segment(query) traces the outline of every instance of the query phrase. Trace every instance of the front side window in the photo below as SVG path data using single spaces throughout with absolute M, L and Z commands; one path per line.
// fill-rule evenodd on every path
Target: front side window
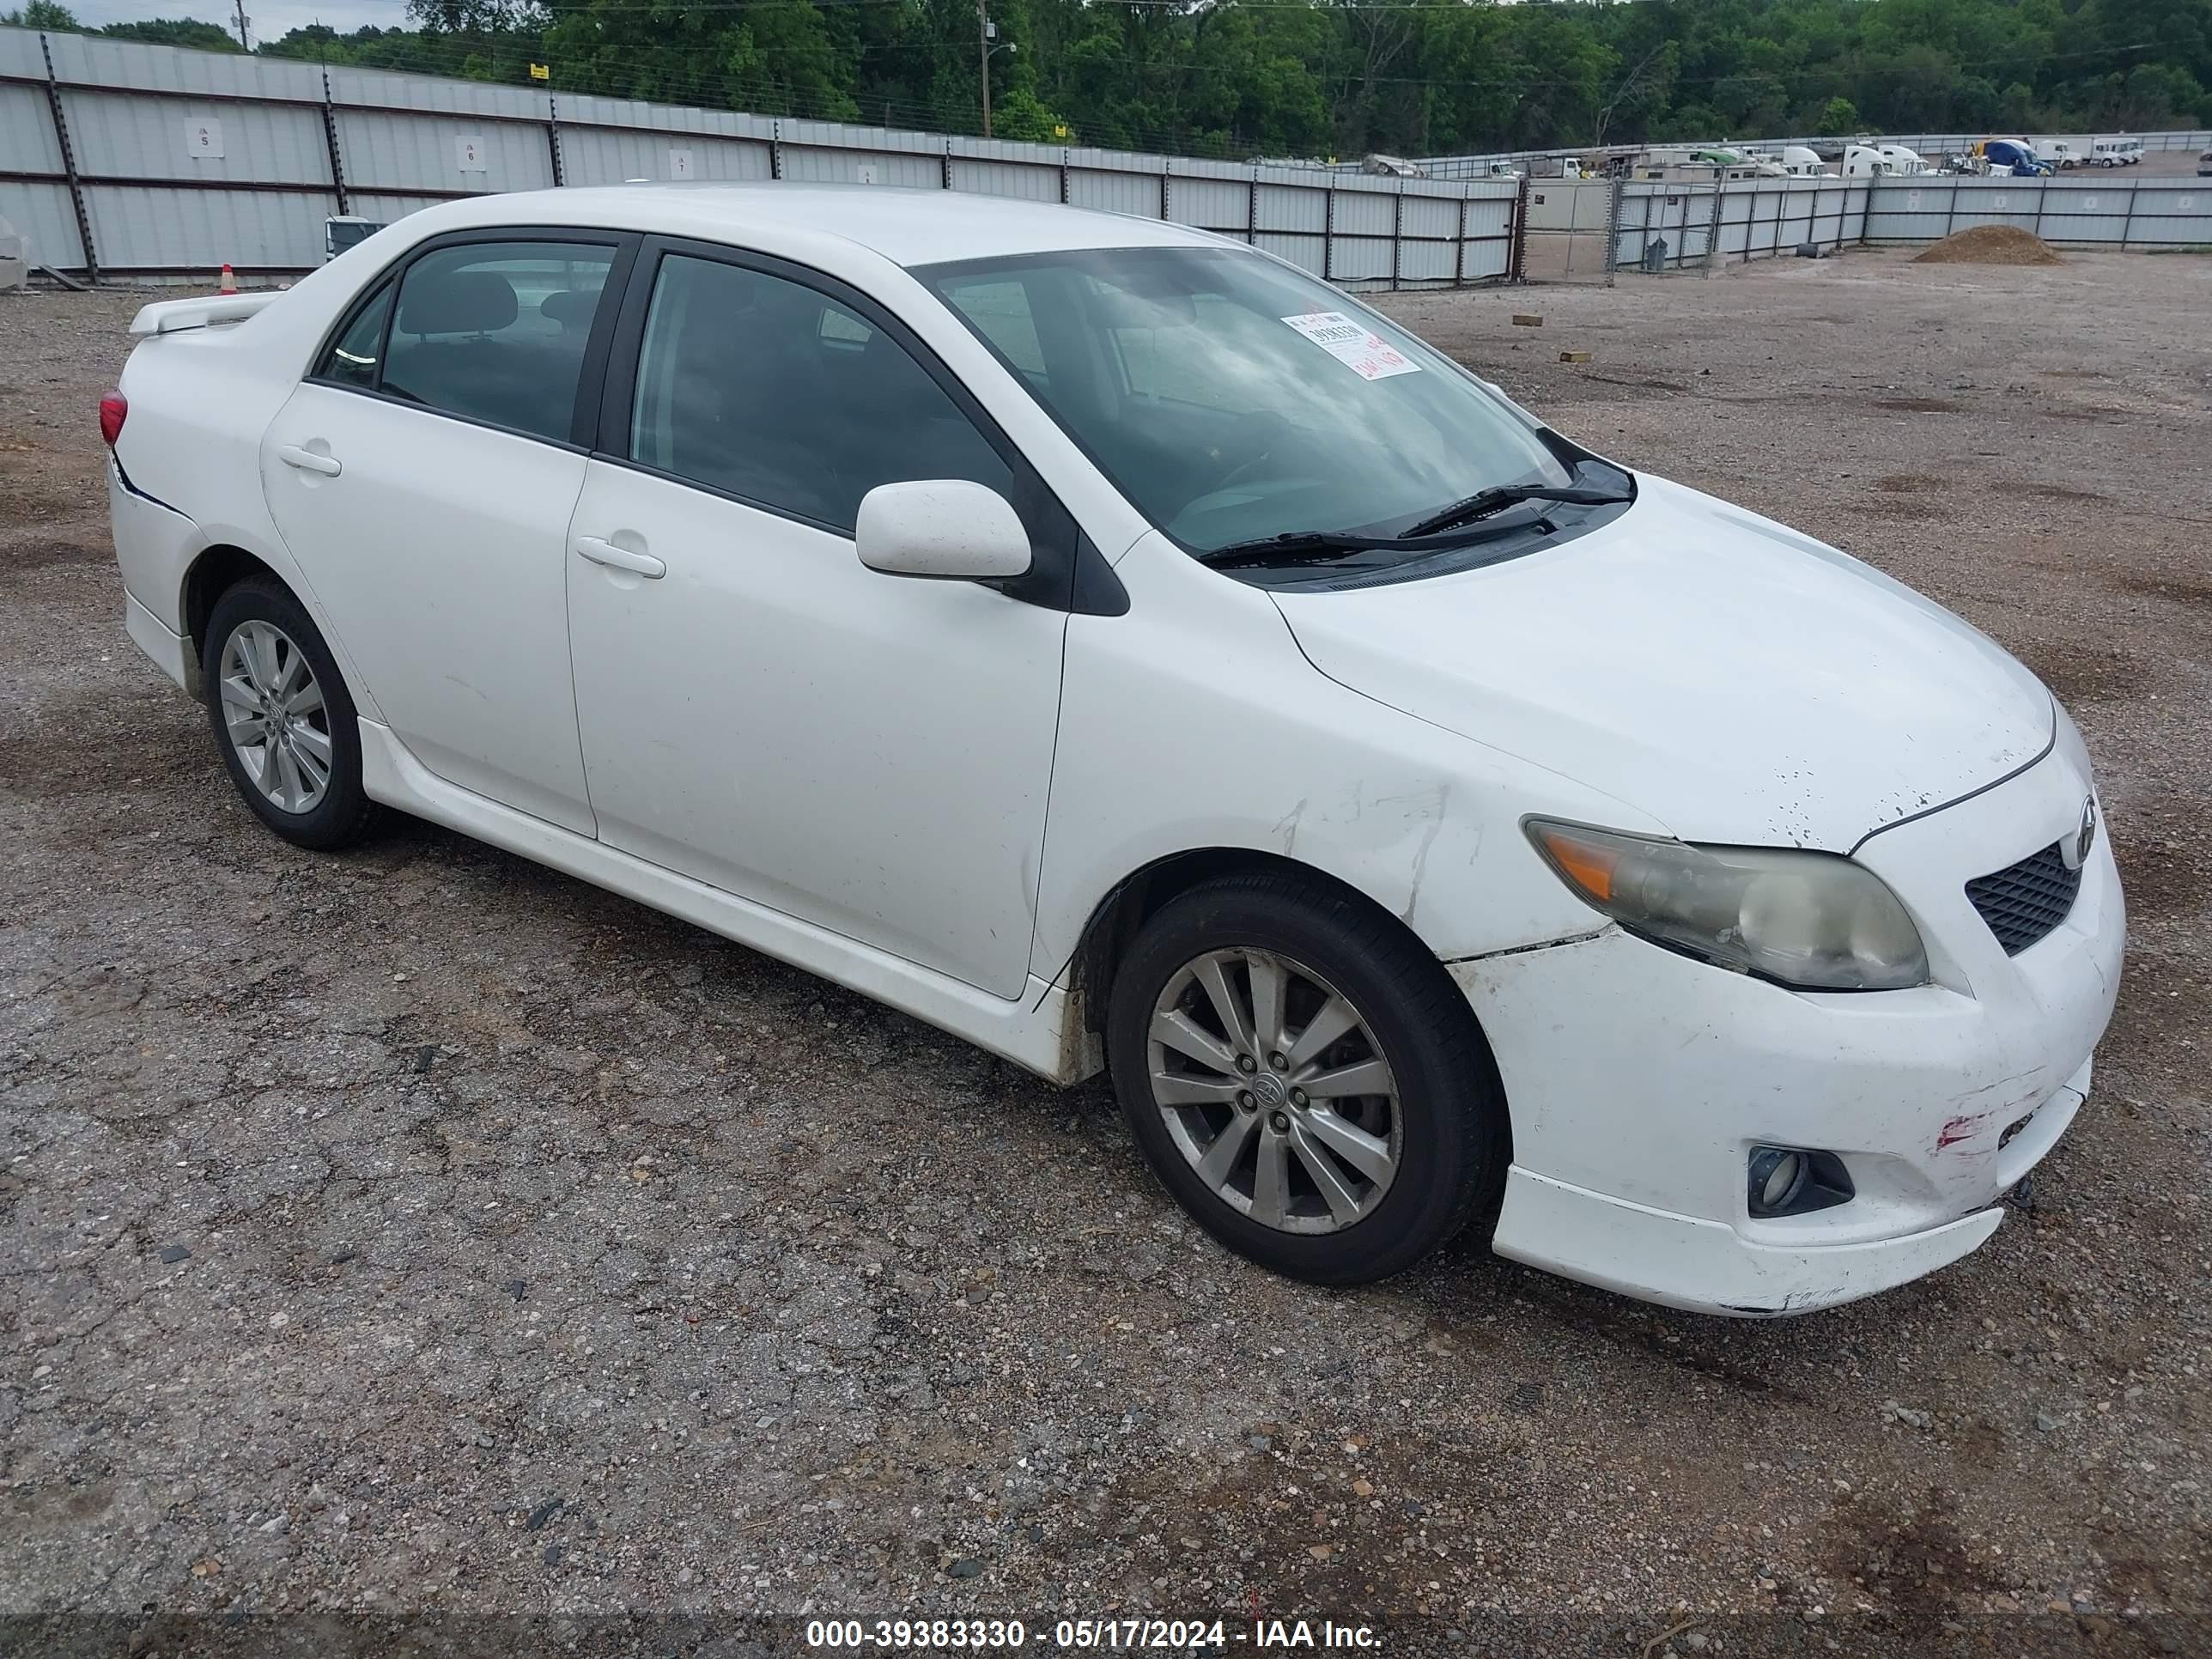
M 1568 485 L 1568 471 L 1533 424 L 1413 336 L 1350 306 L 1338 291 L 1266 258 L 1234 250 L 1148 248 L 1081 251 L 969 262 L 916 271 L 1027 384 L 1048 410 L 1154 524 L 1197 554 L 1279 535 L 1317 530 L 1395 536 L 1448 505 L 1495 485 Z
M 439 410 L 548 439 L 565 441 L 571 436 L 576 393 L 590 334 L 615 253 L 611 247 L 548 240 L 470 244 L 434 250 L 410 264 L 402 276 L 378 386 L 383 393 Z
M 862 496 L 878 483 L 951 477 L 980 483 L 1011 496 L 1013 483 L 1007 465 L 948 394 L 895 338 L 848 307 L 812 288 L 756 270 L 672 254 L 662 259 L 646 319 L 632 416 L 629 459 L 659 471 L 850 534 Z

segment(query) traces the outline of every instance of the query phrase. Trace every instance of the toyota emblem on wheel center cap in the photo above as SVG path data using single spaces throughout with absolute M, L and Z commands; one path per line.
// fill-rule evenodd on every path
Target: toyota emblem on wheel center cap
M 2098 823 L 2094 797 L 2085 798 L 2079 830 L 2070 843 L 2063 844 L 2062 850 L 2063 860 L 2069 868 L 2078 870 L 2085 865 L 2096 841 Z

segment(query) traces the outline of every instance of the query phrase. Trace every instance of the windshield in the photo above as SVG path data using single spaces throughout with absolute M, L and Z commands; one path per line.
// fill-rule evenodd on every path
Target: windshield
M 1413 336 L 1352 307 L 1339 291 L 1266 258 L 1231 249 L 1152 248 L 1067 252 L 928 267 L 916 271 L 1024 381 L 1048 411 L 1152 523 L 1196 554 L 1279 535 L 1319 530 L 1396 535 L 1452 503 L 1497 485 L 1568 485 L 1571 475 L 1527 419 Z

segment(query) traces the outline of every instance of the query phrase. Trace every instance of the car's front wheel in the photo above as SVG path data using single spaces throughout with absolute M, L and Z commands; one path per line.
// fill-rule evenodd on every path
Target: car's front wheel
M 1492 1060 L 1466 1001 L 1437 959 L 1393 920 L 1322 884 L 1266 873 L 1209 881 L 1174 899 L 1147 921 L 1116 973 L 1107 1022 L 1112 1079 L 1134 1135 L 1160 1178 L 1195 1220 L 1228 1247 L 1269 1268 L 1312 1282 L 1342 1285 L 1380 1279 L 1412 1265 L 1496 1202 L 1510 1152 L 1506 1114 Z
M 202 666 L 211 723 L 218 750 L 241 797 L 264 823 L 283 838 L 303 848 L 328 851 L 359 840 L 374 822 L 376 810 L 364 791 L 356 713 L 328 647 L 297 599 L 275 583 L 250 580 L 234 585 L 216 600 L 204 635 Z

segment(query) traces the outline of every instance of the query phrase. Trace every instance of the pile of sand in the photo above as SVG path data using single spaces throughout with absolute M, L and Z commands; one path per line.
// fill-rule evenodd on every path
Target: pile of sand
M 2038 236 L 2012 226 L 1985 225 L 1956 232 L 1933 245 L 1916 257 L 1915 263 L 1964 264 L 2020 266 L 2045 266 L 2062 264 L 2061 257 Z

